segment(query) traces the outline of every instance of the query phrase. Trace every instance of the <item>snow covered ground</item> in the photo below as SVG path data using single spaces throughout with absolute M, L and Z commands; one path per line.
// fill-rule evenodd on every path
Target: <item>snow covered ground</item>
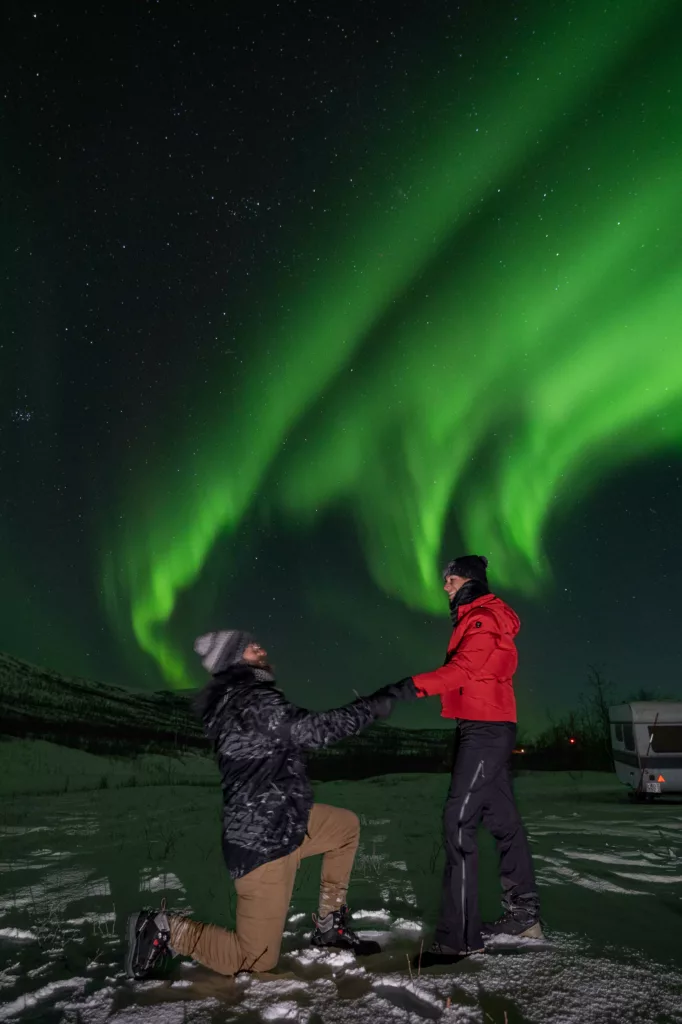
M 295 890 L 279 971 L 266 977 L 220 978 L 192 963 L 173 961 L 165 978 L 131 984 L 122 973 L 124 925 L 129 911 L 167 898 L 169 905 L 190 909 L 197 917 L 229 925 L 235 898 L 219 853 L 219 792 L 193 786 L 133 788 L 4 800 L 0 812 L 0 1020 L 118 1024 L 300 1021 L 304 1024 L 376 1024 L 383 1021 L 563 1024 L 665 1024 L 682 1021 L 682 805 L 633 806 L 609 776 L 536 773 L 518 779 L 517 790 L 533 844 L 548 941 L 474 957 L 453 969 L 440 969 L 410 979 L 405 956 L 430 940 L 429 926 L 435 921 L 441 868 L 440 812 L 447 785 L 446 776 L 389 776 L 355 783 L 328 783 L 317 787 L 317 799 L 353 808 L 363 819 L 363 837 L 350 897 L 358 930 L 379 939 L 383 952 L 359 964 L 345 953 L 319 953 L 305 944 L 317 890 L 319 860 L 304 861 Z M 481 839 L 481 897 L 485 915 L 496 915 L 498 892 L 494 849 L 486 836 Z

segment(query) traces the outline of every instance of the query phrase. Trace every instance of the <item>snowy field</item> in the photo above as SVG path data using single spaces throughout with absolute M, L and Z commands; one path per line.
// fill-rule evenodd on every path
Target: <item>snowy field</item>
M 358 963 L 347 954 L 321 953 L 306 947 L 319 874 L 319 860 L 305 861 L 294 894 L 283 957 L 277 972 L 265 977 L 221 978 L 190 962 L 173 961 L 164 979 L 131 984 L 122 972 L 124 926 L 129 911 L 167 897 L 169 905 L 192 910 L 197 917 L 229 925 L 235 900 L 219 849 L 219 793 L 210 787 L 160 786 L 3 799 L 0 814 L 0 1020 L 140 1024 L 300 1021 L 304 1024 L 368 1024 L 423 1021 L 570 1024 L 682 1023 L 682 805 L 633 806 L 608 775 L 535 774 L 520 777 L 516 788 L 534 848 L 548 941 L 474 957 L 452 969 L 438 969 L 410 979 L 405 956 L 430 941 L 429 926 L 435 921 L 442 860 L 439 814 L 447 787 L 446 776 L 390 776 L 359 782 L 318 785 L 317 799 L 353 808 L 363 821 L 362 843 L 350 896 L 358 930 L 378 939 L 384 952 Z M 481 892 L 484 914 L 496 916 L 498 893 L 494 848 L 482 837 Z

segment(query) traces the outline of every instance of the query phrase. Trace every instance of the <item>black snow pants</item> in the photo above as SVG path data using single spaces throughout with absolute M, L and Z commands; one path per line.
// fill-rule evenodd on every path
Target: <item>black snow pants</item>
M 502 886 L 506 895 L 535 892 L 536 888 L 530 850 L 513 795 L 511 775 L 511 754 L 515 743 L 516 727 L 512 722 L 461 721 L 459 727 L 459 741 L 450 789 L 444 812 L 444 831 L 446 862 L 443 879 L 440 915 L 435 935 L 436 941 L 462 952 L 482 948 L 481 921 L 478 903 L 478 870 L 477 827 L 481 821 L 495 838 L 499 854 Z

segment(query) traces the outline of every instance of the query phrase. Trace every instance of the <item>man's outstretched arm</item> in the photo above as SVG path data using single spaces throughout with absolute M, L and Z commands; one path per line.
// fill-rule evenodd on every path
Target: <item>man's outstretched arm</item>
M 277 690 L 264 688 L 257 707 L 249 709 L 250 724 L 263 734 L 271 736 L 274 743 L 292 744 L 302 749 L 311 750 L 328 746 L 346 737 L 357 734 L 378 719 L 388 717 L 392 710 L 394 701 L 390 696 L 382 692 L 359 698 L 339 708 L 318 712 L 304 709 L 292 704 Z

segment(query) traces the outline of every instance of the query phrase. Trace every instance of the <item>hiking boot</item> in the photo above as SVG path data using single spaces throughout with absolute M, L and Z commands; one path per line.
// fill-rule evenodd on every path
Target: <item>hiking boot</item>
M 166 913 L 164 900 L 160 910 L 144 910 L 129 917 L 128 924 L 128 946 L 126 960 L 126 971 L 129 977 L 139 980 L 146 978 L 160 961 L 169 955 L 170 927 Z
M 370 940 L 363 940 L 348 925 L 348 908 L 344 906 L 338 910 L 330 912 L 322 919 L 313 914 L 315 928 L 311 937 L 311 945 L 320 948 L 334 948 L 347 949 L 359 956 L 371 955 L 381 951 L 379 944 Z
M 508 936 L 518 938 L 525 938 L 542 939 L 543 935 L 540 919 L 539 904 L 539 897 L 535 892 L 521 895 L 510 895 L 505 897 L 502 902 L 504 911 L 501 917 L 493 922 L 485 923 L 482 927 L 482 935 L 485 940 L 493 939 L 497 936 Z
M 484 948 L 463 950 L 450 947 L 445 944 L 436 941 L 430 947 L 414 957 L 411 962 L 412 968 L 418 970 L 440 965 L 454 965 L 465 959 L 472 954 L 485 952 Z

